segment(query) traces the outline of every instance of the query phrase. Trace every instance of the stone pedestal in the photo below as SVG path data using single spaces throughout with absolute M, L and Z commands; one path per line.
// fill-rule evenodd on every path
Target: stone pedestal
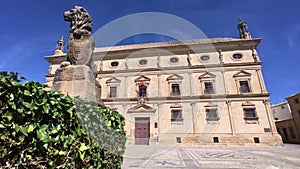
M 101 93 L 101 88 L 100 84 L 96 80 L 94 75 L 92 71 L 89 66 L 83 65 L 69 65 L 65 67 L 62 67 L 56 70 L 52 87 L 54 90 L 62 92 L 68 95 L 73 97 L 77 97 L 77 96 L 83 99 L 92 101 L 102 105 L 102 103 L 100 99 Z

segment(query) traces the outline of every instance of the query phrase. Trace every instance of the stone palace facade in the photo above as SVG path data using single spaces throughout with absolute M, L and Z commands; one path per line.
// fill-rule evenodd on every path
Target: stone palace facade
M 216 38 L 171 42 L 164 42 L 95 48 L 93 54 L 93 61 L 97 67 L 97 80 L 101 86 L 101 99 L 104 105 L 117 111 L 126 118 L 126 130 L 129 144 L 175 144 L 196 145 L 211 144 L 234 145 L 281 145 L 282 141 L 276 130 L 270 106 L 269 95 L 265 86 L 261 69 L 262 63 L 256 50 L 257 45 L 261 42 L 261 39 L 252 39 L 247 29 L 246 23 L 241 21 L 238 26 L 240 33 L 240 38 Z M 48 73 L 46 77 L 46 83 L 51 87 L 55 72 L 66 59 L 66 54 L 57 50 L 55 55 L 45 57 L 50 64 Z M 58 46 L 63 45 L 63 41 L 59 41 Z

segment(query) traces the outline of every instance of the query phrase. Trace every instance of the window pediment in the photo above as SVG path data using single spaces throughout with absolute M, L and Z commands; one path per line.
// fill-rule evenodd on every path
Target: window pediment
M 200 81 L 202 79 L 212 79 L 216 77 L 217 76 L 209 72 L 206 72 L 201 75 L 199 77 Z
M 245 107 L 254 107 L 256 105 L 254 104 L 253 103 L 249 101 L 246 101 L 242 103 L 242 106 Z
M 183 79 L 183 77 L 177 74 L 173 74 L 167 78 L 167 81 L 182 81 Z
M 137 105 L 133 107 L 128 110 L 128 113 L 140 113 L 138 112 L 145 113 L 154 113 L 156 110 L 152 107 L 145 104 L 141 104 Z
M 238 72 L 233 75 L 233 77 L 250 77 L 251 75 L 252 74 L 243 70 L 242 70 Z
M 121 82 L 122 81 L 114 77 L 111 78 L 106 81 L 106 84 L 120 84 Z
M 211 102 L 210 102 L 208 104 L 203 107 L 213 107 L 214 108 L 219 106 L 215 103 Z
M 149 82 L 151 79 L 143 75 L 135 79 L 135 82 L 142 82 L 140 81 L 146 82 L 144 81 Z

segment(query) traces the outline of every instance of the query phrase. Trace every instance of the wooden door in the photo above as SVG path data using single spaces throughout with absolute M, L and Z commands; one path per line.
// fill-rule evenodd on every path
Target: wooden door
M 135 144 L 140 145 L 149 145 L 150 129 L 150 118 L 135 118 Z

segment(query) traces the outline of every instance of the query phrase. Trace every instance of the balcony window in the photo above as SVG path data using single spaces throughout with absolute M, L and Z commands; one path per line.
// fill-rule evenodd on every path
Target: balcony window
M 143 85 L 139 85 L 139 92 L 138 93 L 139 97 L 146 97 L 147 95 L 147 86 L 146 86 L 142 84 Z

